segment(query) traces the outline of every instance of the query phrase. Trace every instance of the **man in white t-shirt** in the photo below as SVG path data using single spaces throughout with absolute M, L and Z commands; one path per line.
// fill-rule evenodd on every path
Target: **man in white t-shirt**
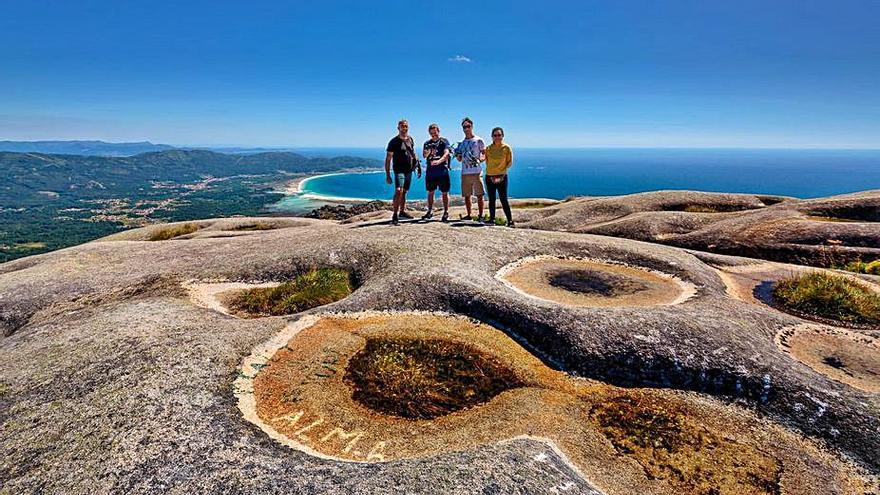
M 482 217 L 484 209 L 484 190 L 481 178 L 481 164 L 485 159 L 485 145 L 482 139 L 473 133 L 473 122 L 468 116 L 462 120 L 462 128 L 466 138 L 459 143 L 455 150 L 455 158 L 462 163 L 461 182 L 461 193 L 464 198 L 467 215 L 464 220 L 472 220 L 472 211 L 471 196 L 477 196 L 478 212 L 478 218 Z

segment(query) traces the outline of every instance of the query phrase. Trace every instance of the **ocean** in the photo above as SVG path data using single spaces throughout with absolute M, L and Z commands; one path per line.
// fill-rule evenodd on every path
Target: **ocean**
M 754 193 L 811 198 L 880 188 L 880 150 L 704 149 L 542 149 L 514 147 L 514 164 L 510 172 L 510 196 L 521 198 L 530 197 L 560 199 L 576 195 L 616 195 L 667 189 L 685 189 L 705 191 Z M 316 176 L 304 183 L 300 194 L 285 198 L 273 207 L 282 211 L 300 211 L 335 202 L 336 198 L 371 199 L 389 199 L 394 191 L 384 182 L 384 172 Z M 314 156 L 336 156 L 344 154 L 384 159 L 383 149 L 306 149 L 303 154 Z M 424 178 L 418 180 L 414 178 L 408 199 L 424 199 Z M 459 170 L 453 170 L 453 194 L 459 193 Z

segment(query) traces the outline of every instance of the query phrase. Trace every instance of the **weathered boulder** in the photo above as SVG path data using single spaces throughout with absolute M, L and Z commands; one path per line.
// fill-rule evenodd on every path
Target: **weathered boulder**
M 868 261 L 880 258 L 880 189 L 825 198 L 805 200 L 760 195 L 709 193 L 686 191 L 661 191 L 620 196 L 579 198 L 542 209 L 526 210 L 518 213 L 519 226 L 529 228 L 616 236 L 725 254 L 820 266 L 841 265 L 854 260 Z

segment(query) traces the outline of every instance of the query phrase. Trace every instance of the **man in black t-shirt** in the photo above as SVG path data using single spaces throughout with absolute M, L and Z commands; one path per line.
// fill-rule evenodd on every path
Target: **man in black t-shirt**
M 408 134 L 408 121 L 400 120 L 398 124 L 398 135 L 390 140 L 386 149 L 385 169 L 386 173 L 386 182 L 392 185 L 392 162 L 394 171 L 393 182 L 395 189 L 392 205 L 393 209 L 392 224 L 398 225 L 398 218 L 413 218 L 405 211 L 406 201 L 406 194 L 411 184 L 413 170 L 418 170 L 418 177 L 421 178 L 421 164 L 414 151 L 414 141 Z

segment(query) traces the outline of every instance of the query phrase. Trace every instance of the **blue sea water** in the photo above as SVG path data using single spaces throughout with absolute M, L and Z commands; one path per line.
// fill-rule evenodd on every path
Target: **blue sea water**
M 880 188 L 880 150 L 696 149 L 514 149 L 514 165 L 510 172 L 510 193 L 512 197 L 535 197 L 561 199 L 575 195 L 615 195 L 666 189 L 685 189 L 706 191 L 756 193 L 810 198 Z M 394 191 L 384 180 L 384 172 L 320 176 L 310 180 L 303 186 L 303 194 L 336 198 L 389 199 Z M 313 156 L 330 156 L 338 153 L 383 159 L 384 152 L 380 149 L 309 150 Z M 287 198 L 277 205 L 282 210 L 299 209 L 308 203 L 305 198 Z M 424 179 L 418 180 L 414 178 L 409 199 L 424 199 Z M 453 170 L 453 194 L 459 191 L 459 171 Z

